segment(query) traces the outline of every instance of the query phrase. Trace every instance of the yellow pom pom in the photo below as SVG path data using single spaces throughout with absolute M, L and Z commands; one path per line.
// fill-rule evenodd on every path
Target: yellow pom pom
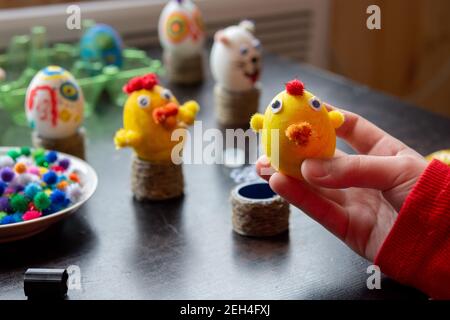
M 345 120 L 344 116 L 341 112 L 334 110 L 328 113 L 329 118 L 332 124 L 335 129 L 339 128 L 344 122 Z
M 251 117 L 250 124 L 251 128 L 256 132 L 262 129 L 263 127 L 264 116 L 258 112 Z
M 199 104 L 195 101 L 192 100 L 187 102 L 182 106 L 184 107 L 188 110 L 195 114 L 199 112 L 200 108 Z

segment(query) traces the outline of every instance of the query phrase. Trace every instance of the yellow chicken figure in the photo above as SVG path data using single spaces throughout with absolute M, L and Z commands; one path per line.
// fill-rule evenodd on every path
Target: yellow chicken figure
M 124 128 L 117 131 L 114 140 L 116 148 L 130 147 L 134 149 L 138 157 L 142 160 L 153 162 L 162 162 L 171 161 L 171 154 L 173 147 L 180 142 L 171 140 L 172 133 L 175 129 L 187 127 L 193 123 L 199 110 L 199 105 L 194 101 L 190 101 L 180 106 L 177 100 L 169 90 L 158 85 L 158 79 L 155 74 L 149 74 L 144 76 L 131 79 L 128 84 L 124 86 L 124 90 L 129 96 L 125 104 L 123 116 Z
M 335 129 L 341 126 L 345 120 L 342 113 L 338 111 L 328 111 L 318 98 L 304 89 L 303 83 L 296 79 L 286 83 L 286 89 L 277 95 L 266 109 L 265 114 L 255 114 L 251 119 L 250 124 L 253 130 L 258 131 L 262 130 L 262 142 L 264 150 L 273 167 L 280 172 L 298 179 L 302 179 L 300 167 L 303 160 L 307 158 L 328 158 L 334 155 L 336 143 L 336 136 Z

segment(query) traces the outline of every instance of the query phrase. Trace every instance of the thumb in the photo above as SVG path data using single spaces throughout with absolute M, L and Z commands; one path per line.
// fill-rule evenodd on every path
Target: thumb
M 411 179 L 410 174 L 417 174 L 410 169 L 411 158 L 404 156 L 378 156 L 356 155 L 346 155 L 337 158 L 329 159 L 306 159 L 302 164 L 301 171 L 304 178 L 311 184 L 327 188 L 347 188 L 351 187 L 370 188 L 385 191 Z

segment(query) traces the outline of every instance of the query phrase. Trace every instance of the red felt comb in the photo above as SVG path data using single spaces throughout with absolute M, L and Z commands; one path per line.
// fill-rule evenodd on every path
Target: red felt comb
M 143 89 L 152 90 L 154 86 L 158 84 L 159 82 L 158 78 L 157 77 L 154 73 L 150 73 L 148 74 L 143 76 L 131 78 L 128 83 L 123 87 L 123 91 L 128 94 L 130 94 L 135 91 Z
M 300 81 L 297 78 L 286 83 L 286 90 L 290 95 L 299 96 L 303 95 L 304 91 L 304 84 Z

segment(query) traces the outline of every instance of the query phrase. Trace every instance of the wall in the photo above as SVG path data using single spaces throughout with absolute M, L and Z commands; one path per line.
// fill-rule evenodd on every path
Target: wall
M 450 1 L 446 0 L 333 0 L 331 6 L 330 41 L 330 70 L 375 88 L 401 97 L 436 112 L 450 116 L 450 17 Z M 381 11 L 382 30 L 367 30 L 366 25 L 366 8 L 372 4 L 380 5 Z

